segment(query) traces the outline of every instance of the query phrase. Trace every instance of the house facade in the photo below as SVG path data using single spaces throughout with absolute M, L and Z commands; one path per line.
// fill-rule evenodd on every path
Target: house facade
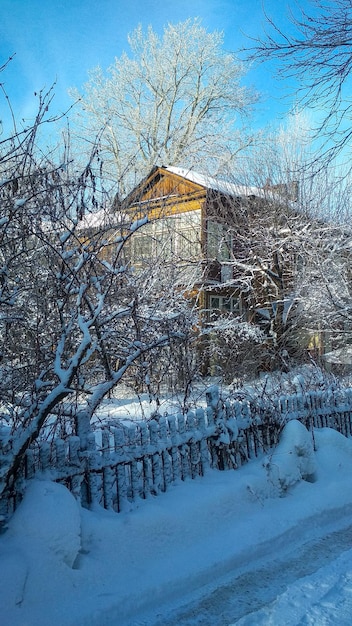
M 130 216 L 131 221 L 147 217 L 149 222 L 132 237 L 128 254 L 134 264 L 145 265 L 162 256 L 166 264 L 178 264 L 177 280 L 197 301 L 197 306 L 202 313 L 205 322 L 210 322 L 219 316 L 231 313 L 249 321 L 255 316 L 248 299 L 242 287 L 244 271 L 238 266 L 242 255 L 244 263 L 247 252 L 246 248 L 235 235 L 234 224 L 239 221 L 236 212 L 247 212 L 249 205 L 256 208 L 267 201 L 265 191 L 258 188 L 240 186 L 178 167 L 155 167 L 150 173 L 124 200 L 122 210 Z

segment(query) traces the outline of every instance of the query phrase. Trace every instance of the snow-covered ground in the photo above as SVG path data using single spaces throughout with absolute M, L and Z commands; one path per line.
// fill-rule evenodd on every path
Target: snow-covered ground
M 82 510 L 65 487 L 46 481 L 33 481 L 29 486 L 24 500 L 10 521 L 8 529 L 0 538 L 0 625 L 5 626 L 174 626 L 287 625 L 346 625 L 352 623 L 352 442 L 335 431 L 324 429 L 315 432 L 315 453 L 312 448 L 311 437 L 299 422 L 292 421 L 286 430 L 278 447 L 271 456 L 252 461 L 237 471 L 209 471 L 205 477 L 173 486 L 167 493 L 140 502 L 128 511 L 119 514 L 102 510 Z
M 222 386 L 220 378 L 206 378 L 193 385 L 186 399 L 182 394 L 168 393 L 164 389 L 157 399 L 145 392 L 136 397 L 133 389 L 126 385 L 120 384 L 117 395 L 104 400 L 97 411 L 96 420 L 104 423 L 119 419 L 131 420 L 140 419 L 149 419 L 155 412 L 163 415 L 184 412 L 185 408 L 193 409 L 206 406 L 206 390 L 215 384 L 219 387 L 222 397 L 253 400 L 259 397 L 270 398 L 286 395 L 309 392 L 315 390 L 334 390 L 351 386 L 352 382 L 351 377 L 337 378 L 315 366 L 307 364 L 293 369 L 287 373 L 279 372 L 269 374 L 265 373 L 259 378 L 245 383 L 241 380 L 234 380 L 230 386 Z

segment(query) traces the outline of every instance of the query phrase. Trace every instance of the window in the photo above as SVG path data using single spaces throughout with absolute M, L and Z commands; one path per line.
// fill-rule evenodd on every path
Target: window
M 207 255 L 209 259 L 216 259 L 220 261 L 230 261 L 232 249 L 232 238 L 227 227 L 221 224 L 208 220 L 207 225 Z
M 210 303 L 211 317 L 217 316 L 222 313 L 231 313 L 235 315 L 241 315 L 241 303 L 239 298 L 234 296 L 227 297 L 225 296 L 216 296 L 210 295 Z
M 220 299 L 219 297 L 211 296 L 210 301 L 210 308 L 213 309 L 220 309 Z
M 133 235 L 131 249 L 133 262 L 138 264 L 155 259 L 176 260 L 193 262 L 200 259 L 201 253 L 201 212 L 198 210 L 178 215 L 163 218 L 150 222 Z
M 138 261 L 149 260 L 152 255 L 152 239 L 150 235 L 141 235 L 137 234 L 139 235 L 134 235 L 133 239 L 133 252 L 135 260 Z

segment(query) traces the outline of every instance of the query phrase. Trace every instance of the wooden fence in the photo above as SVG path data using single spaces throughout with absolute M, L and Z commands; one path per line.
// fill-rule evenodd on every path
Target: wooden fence
M 130 508 L 132 503 L 166 491 L 171 484 L 205 475 L 208 468 L 226 469 L 237 468 L 250 459 L 267 452 L 277 444 L 282 426 L 290 419 L 298 419 L 310 429 L 326 426 L 337 430 L 347 436 L 352 436 L 352 389 L 323 392 L 312 392 L 302 395 L 284 396 L 272 401 L 260 399 L 248 401 L 222 400 L 217 387 L 211 387 L 206 394 L 206 409 L 199 408 L 186 414 L 159 416 L 148 421 L 131 421 L 117 420 L 99 431 L 92 432 L 85 414 L 80 412 L 76 420 L 76 435 L 64 440 L 58 439 L 38 443 L 27 451 L 19 476 L 11 493 L 6 493 L 1 501 L 0 514 L 4 519 L 11 514 L 21 498 L 26 480 L 38 476 L 65 484 L 84 507 L 102 507 L 119 512 Z

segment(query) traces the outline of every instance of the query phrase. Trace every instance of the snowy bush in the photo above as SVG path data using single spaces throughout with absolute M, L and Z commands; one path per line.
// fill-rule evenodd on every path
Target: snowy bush
M 235 376 L 247 379 L 257 375 L 266 350 L 264 333 L 255 325 L 244 322 L 237 318 L 228 317 L 219 319 L 201 332 L 205 340 L 203 358 L 207 360 L 209 364 L 209 370 L 212 375 L 221 376 L 225 384 L 231 382 Z
M 267 472 L 269 481 L 279 489 L 280 493 L 284 495 L 294 485 L 301 480 L 315 482 L 316 465 L 312 435 L 305 427 L 302 423 L 297 420 L 290 420 L 284 427 L 281 434 L 279 443 L 272 455 L 268 457 L 264 464 Z

